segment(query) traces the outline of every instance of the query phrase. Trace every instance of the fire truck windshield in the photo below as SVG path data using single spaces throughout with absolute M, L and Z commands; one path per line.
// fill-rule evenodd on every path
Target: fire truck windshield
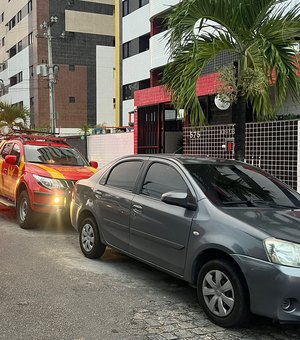
M 26 162 L 35 163 L 49 164 L 60 165 L 83 166 L 89 165 L 88 163 L 81 155 L 78 151 L 72 148 L 68 147 L 55 146 L 43 145 L 28 145 L 24 145 L 25 160 Z

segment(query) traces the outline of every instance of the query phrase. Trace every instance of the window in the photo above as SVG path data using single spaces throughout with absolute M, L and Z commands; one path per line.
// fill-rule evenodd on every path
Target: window
M 129 0 L 125 0 L 124 2 L 123 0 L 122 7 L 123 16 L 125 16 L 129 14 Z
M 150 87 L 150 79 L 147 79 L 132 83 L 131 84 L 127 84 L 123 86 L 123 100 L 127 100 L 135 98 L 134 97 L 134 93 L 136 90 L 148 88 Z
M 32 10 L 32 0 L 30 0 L 27 4 L 27 11 L 29 14 Z
M 23 72 L 22 71 L 18 73 L 17 76 L 17 83 L 24 81 L 23 80 Z
M 33 33 L 31 32 L 28 36 L 28 45 L 31 45 L 33 42 Z
M 1 41 L 1 46 L 5 46 L 5 37 L 3 37 Z
M 76 98 L 72 96 L 70 97 L 69 98 L 69 103 L 75 103 L 76 102 Z
M 21 9 L 17 14 L 17 22 L 20 22 L 22 19 L 22 14 Z
M 141 193 L 148 196 L 161 199 L 161 195 L 165 193 L 170 191 L 187 192 L 187 186 L 183 179 L 177 171 L 172 167 L 166 164 L 158 163 L 153 163 L 150 167 L 144 180 Z
M 10 78 L 10 86 L 13 86 L 23 81 L 23 73 L 22 71 L 17 74 L 11 77 Z
M 146 35 L 139 37 L 139 53 L 144 52 L 144 51 L 149 50 L 149 44 L 150 34 L 146 34 Z
M 11 141 L 10 143 L 6 143 L 1 152 L 1 155 L 4 159 L 6 155 L 8 155 L 10 150 L 12 146 L 12 145 Z
M 153 19 L 152 26 L 153 35 L 155 35 L 162 32 L 166 31 L 168 28 L 167 20 L 166 17 L 158 17 Z
M 123 46 L 123 59 L 128 58 L 130 55 L 130 42 L 126 42 L 128 43 L 124 43 Z
M 139 6 L 141 7 L 147 5 L 149 2 L 149 0 L 139 0 Z
M 17 45 L 17 52 L 20 52 L 22 49 L 22 40 L 20 40 Z
M 16 24 L 16 18 L 14 17 L 9 21 L 8 25 L 8 29 L 11 30 Z
M 125 16 L 146 5 L 149 3 L 149 0 L 124 0 L 122 4 L 122 15 Z
M 17 77 L 15 76 L 11 76 L 13 77 L 10 77 L 9 81 L 10 79 L 10 86 L 13 86 L 17 84 Z
M 4 12 L 2 12 L 0 16 L 0 22 L 1 24 L 4 20 Z
M 20 159 L 20 148 L 18 144 L 14 144 L 14 145 L 10 154 L 13 155 L 15 155 L 17 158 L 16 164 L 18 164 Z
M 299 207 L 300 202 L 300 198 L 299 194 L 294 192 L 275 178 L 261 171 L 246 164 L 234 165 L 189 163 L 184 165 L 201 189 L 210 200 L 217 205 L 232 206 L 246 205 L 251 206 L 265 206 L 280 205 L 294 207 Z
M 70 64 L 69 67 L 69 71 L 75 71 L 75 65 L 74 64 Z
M 17 48 L 15 44 L 14 46 L 11 46 L 13 47 L 9 50 L 9 54 L 10 58 L 14 56 L 14 54 L 15 56 L 17 52 Z
M 127 42 L 123 44 L 123 59 L 133 56 L 144 51 L 149 50 L 149 44 L 150 34 L 147 34 Z
M 46 146 L 36 145 L 24 145 L 25 161 L 28 162 L 44 164 L 71 165 L 81 166 L 85 166 L 89 163 L 82 157 L 78 151 L 70 147 L 56 146 L 52 146 L 44 145 Z
M 142 165 L 142 161 L 126 161 L 128 162 L 123 162 L 115 166 L 109 175 L 108 179 L 106 183 L 107 185 L 119 188 L 130 191 L 132 191 L 134 187 L 135 183 L 141 167 Z

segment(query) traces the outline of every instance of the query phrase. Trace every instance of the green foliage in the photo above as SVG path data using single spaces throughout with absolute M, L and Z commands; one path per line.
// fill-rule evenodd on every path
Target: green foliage
M 81 134 L 82 132 L 84 136 L 90 135 L 91 133 L 92 128 L 93 130 L 93 126 L 87 124 L 83 124 L 85 125 L 82 125 L 79 131 Z
M 177 109 L 183 109 L 191 114 L 191 123 L 195 125 L 204 124 L 205 120 L 196 92 L 197 82 L 205 67 L 223 52 L 235 53 L 237 63 L 236 68 L 228 68 L 220 72 L 221 86 L 219 90 L 220 94 L 227 94 L 233 102 L 238 97 L 244 96 L 250 101 L 258 120 L 272 119 L 275 115 L 271 100 L 270 84 L 275 87 L 275 108 L 281 106 L 286 97 L 287 93 L 291 94 L 294 100 L 300 101 L 300 79 L 297 73 L 299 65 L 299 60 L 294 49 L 296 38 L 300 36 L 300 3 L 293 7 L 289 6 L 289 1 L 283 2 L 276 0 L 183 0 L 172 10 L 168 17 L 168 24 L 169 30 L 167 34 L 170 57 L 170 62 L 165 68 L 163 76 L 163 82 L 170 93 L 173 103 Z
M 8 127 L 8 132 L 11 132 L 15 130 L 24 129 L 26 128 L 27 124 L 26 124 L 30 117 L 30 112 L 27 108 L 23 108 L 19 106 L 15 105 L 12 105 L 4 102 L 0 102 L 0 127 Z

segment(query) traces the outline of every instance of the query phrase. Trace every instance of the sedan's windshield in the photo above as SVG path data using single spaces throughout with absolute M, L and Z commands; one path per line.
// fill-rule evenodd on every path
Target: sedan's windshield
M 200 187 L 211 201 L 216 204 L 230 207 L 243 205 L 250 206 L 266 206 L 282 208 L 300 208 L 300 195 L 295 191 L 285 185 L 275 178 L 258 169 L 245 164 L 224 164 L 184 164 Z
M 72 148 L 68 147 L 53 146 L 43 145 L 24 145 L 25 159 L 26 162 L 59 165 L 84 166 L 88 165 L 87 161 L 82 157 L 78 151 Z

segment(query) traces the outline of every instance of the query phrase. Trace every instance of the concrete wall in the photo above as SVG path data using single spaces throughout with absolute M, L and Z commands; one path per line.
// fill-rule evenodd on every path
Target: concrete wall
M 87 156 L 88 160 L 98 161 L 100 170 L 102 168 L 110 162 L 119 157 L 131 154 L 133 154 L 134 150 L 134 143 L 133 132 L 129 132 L 127 133 L 123 133 L 105 134 L 88 136 L 87 147 Z
M 113 100 L 115 96 L 115 47 L 97 46 L 96 54 L 97 62 L 96 69 L 97 99 L 97 110 L 96 123 L 101 125 L 104 124 L 107 126 L 116 126 L 114 102 Z

